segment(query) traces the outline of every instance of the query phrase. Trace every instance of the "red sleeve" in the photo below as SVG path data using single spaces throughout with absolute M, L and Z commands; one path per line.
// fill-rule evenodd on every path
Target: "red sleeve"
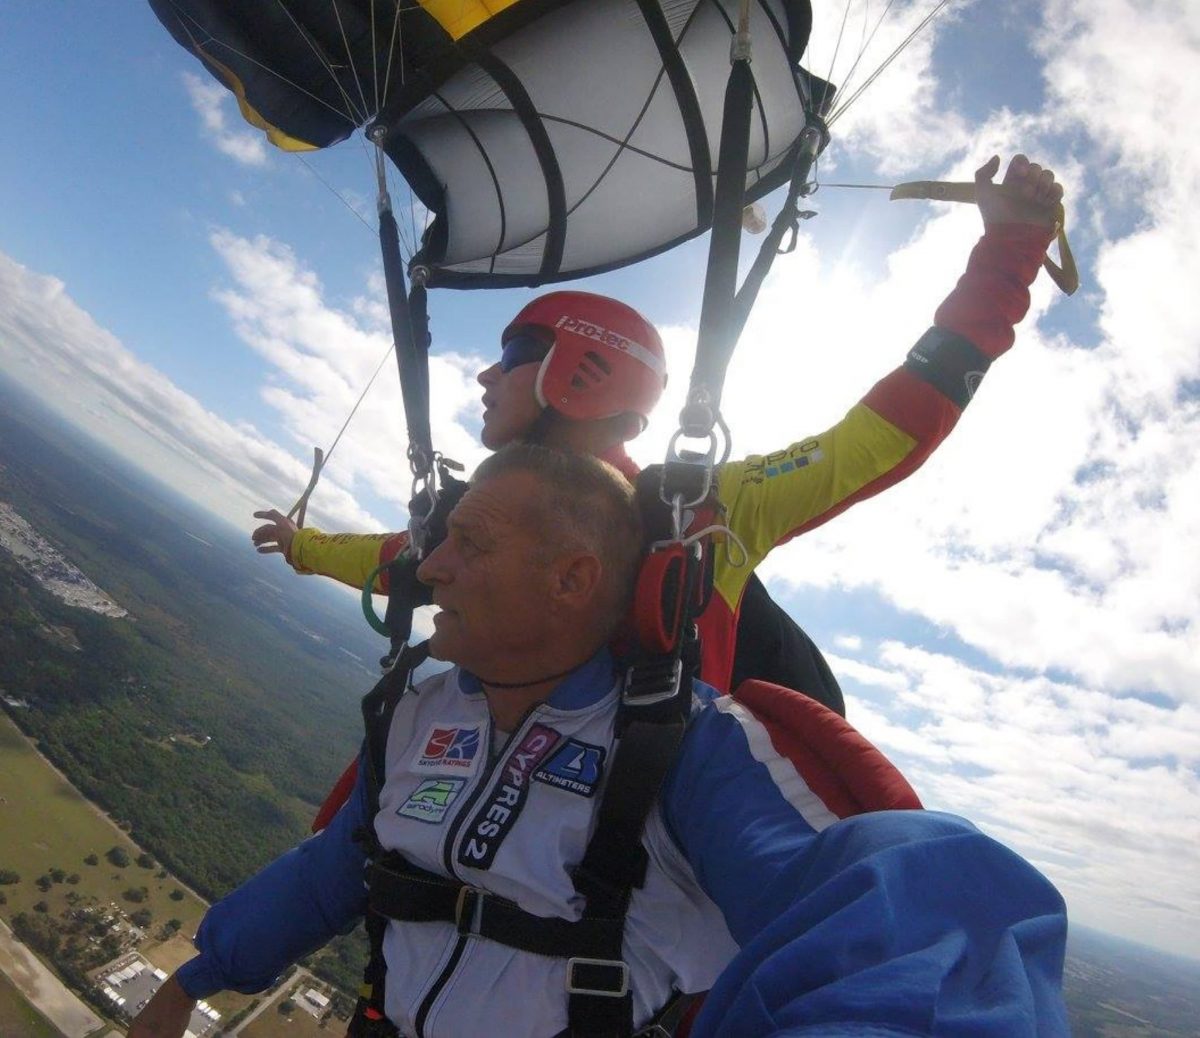
M 1015 337 L 1014 328 L 1025 316 L 1030 303 L 1029 287 L 1035 279 L 1053 235 L 1053 229 L 1027 224 L 1000 224 L 989 227 L 972 251 L 966 270 L 953 291 L 936 311 L 934 323 L 939 328 L 961 335 L 972 342 L 992 360 L 1012 347 Z
M 379 554 L 379 565 L 383 565 L 392 561 L 407 548 L 409 541 L 409 536 L 406 531 L 394 534 L 381 543 Z M 388 571 L 385 569 L 380 572 L 377 581 L 378 593 L 387 594 L 389 589 Z

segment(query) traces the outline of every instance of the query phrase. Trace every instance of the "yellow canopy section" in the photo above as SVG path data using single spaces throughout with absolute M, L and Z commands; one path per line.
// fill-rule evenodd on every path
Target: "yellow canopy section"
M 474 30 L 495 15 L 518 2 L 520 0 L 419 0 L 420 6 L 440 24 L 452 38 L 456 41 Z
M 247 98 L 245 88 L 238 76 L 229 68 L 204 51 L 198 51 L 203 60 L 212 67 L 227 87 L 235 96 L 242 115 L 246 122 L 265 133 L 270 143 L 286 152 L 300 152 L 318 150 L 320 146 L 292 137 L 270 123 L 252 106 Z

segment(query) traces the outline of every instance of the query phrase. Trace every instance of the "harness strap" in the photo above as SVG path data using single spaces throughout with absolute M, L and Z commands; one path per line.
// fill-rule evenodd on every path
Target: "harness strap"
M 554 917 L 542 917 L 526 912 L 511 900 L 422 870 L 394 854 L 368 865 L 366 880 L 372 912 L 398 921 L 417 922 L 451 922 L 461 935 L 482 937 L 525 952 L 557 958 L 596 958 L 605 955 L 612 942 L 614 928 L 620 941 L 621 919 L 587 919 L 572 921 Z
M 392 666 L 363 698 L 361 706 L 365 729 L 362 765 L 367 801 L 366 823 L 354 836 L 363 846 L 369 858 L 375 859 L 382 852 L 372 823 L 379 809 L 379 798 L 385 773 L 385 757 L 388 733 L 396 706 L 409 687 L 413 671 L 428 658 L 428 644 L 423 642 L 415 646 L 404 646 L 396 656 Z M 370 945 L 370 952 L 354 1014 L 348 1032 L 350 1038 L 387 1038 L 396 1033 L 384 1011 L 386 963 L 383 953 L 383 941 L 388 919 L 369 910 L 364 921 Z

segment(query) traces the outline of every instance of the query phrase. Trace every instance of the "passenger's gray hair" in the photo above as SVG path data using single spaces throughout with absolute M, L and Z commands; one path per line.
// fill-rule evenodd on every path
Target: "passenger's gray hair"
M 582 550 L 594 554 L 604 566 L 608 616 L 614 629 L 628 611 L 641 557 L 641 524 L 633 486 L 616 468 L 591 455 L 558 450 L 535 444 L 512 443 L 486 459 L 475 471 L 472 482 L 476 484 L 508 472 L 527 472 L 536 477 L 542 489 L 541 499 L 528 501 L 523 519 L 544 539 L 547 560 L 565 552 Z

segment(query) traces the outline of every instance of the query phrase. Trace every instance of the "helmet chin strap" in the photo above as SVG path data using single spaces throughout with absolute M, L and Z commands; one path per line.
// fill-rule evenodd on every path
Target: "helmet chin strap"
M 636 437 L 644 428 L 644 424 L 634 415 L 631 428 L 627 428 L 623 431 L 618 429 L 615 420 L 623 417 L 628 418 L 628 412 L 623 415 L 614 415 L 607 419 L 598 419 L 582 422 L 569 419 L 550 406 L 546 406 L 524 434 L 518 438 L 520 442 L 534 445 L 563 448 L 563 444 L 556 444 L 554 440 L 556 432 L 570 425 L 593 425 L 598 427 L 603 423 L 613 421 L 611 439 L 606 435 L 602 437 L 603 441 L 594 447 L 607 449 L 620 443 L 624 443 Z
M 566 419 L 550 406 L 545 406 L 524 435 L 520 437 L 521 442 L 537 445 L 548 446 L 547 441 L 554 429 L 560 426 Z

